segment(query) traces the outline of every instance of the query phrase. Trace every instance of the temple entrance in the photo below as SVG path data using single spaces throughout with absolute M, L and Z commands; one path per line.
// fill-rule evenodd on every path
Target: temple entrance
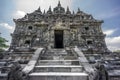
M 54 41 L 54 47 L 57 48 L 63 48 L 63 30 L 55 30 L 54 33 L 55 36 Z

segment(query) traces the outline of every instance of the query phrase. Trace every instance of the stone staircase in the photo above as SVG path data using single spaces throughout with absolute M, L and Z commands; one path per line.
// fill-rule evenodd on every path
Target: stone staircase
M 88 75 L 84 72 L 84 68 L 83 67 L 80 63 L 78 59 L 72 52 L 73 51 L 68 50 L 70 51 L 63 49 L 51 49 L 53 50 L 48 50 L 44 53 L 40 55 L 39 54 L 39 58 L 36 65 L 35 66 L 32 72 L 33 73 L 28 74 L 30 75 L 30 80 L 88 80 Z

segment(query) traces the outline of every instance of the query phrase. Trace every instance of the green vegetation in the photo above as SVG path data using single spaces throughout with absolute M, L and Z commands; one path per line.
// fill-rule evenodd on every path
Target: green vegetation
M 6 45 L 7 40 L 4 38 L 0 36 L 0 58 L 1 60 L 4 56 L 3 52 L 6 50 L 4 49 L 9 47 L 10 46 Z M 1 33 L 0 32 L 0 34 L 1 34 Z
M 3 52 L 5 48 L 8 48 L 10 46 L 6 45 L 7 40 L 4 38 L 3 39 L 0 35 L 0 52 Z

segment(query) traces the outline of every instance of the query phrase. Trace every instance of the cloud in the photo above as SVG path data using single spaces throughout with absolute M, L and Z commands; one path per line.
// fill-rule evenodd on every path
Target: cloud
M 107 19 L 115 17 L 120 15 L 120 7 L 118 7 L 113 9 L 112 9 L 109 11 L 104 12 L 97 15 L 96 17 L 99 19 Z
M 120 50 L 120 36 L 112 37 L 110 36 L 114 34 L 114 33 L 117 29 L 112 29 L 104 31 L 103 31 L 105 35 L 106 33 L 107 37 L 105 39 L 108 49 L 112 51 L 119 50 Z
M 111 29 L 109 30 L 104 31 L 102 32 L 108 36 L 113 34 L 117 29 Z
M 9 25 L 8 23 L 0 23 L 0 26 L 5 28 L 11 31 L 12 33 L 14 31 L 14 27 Z
M 35 10 L 40 6 L 42 11 L 45 9 L 46 10 L 48 10 L 49 6 L 51 6 L 53 8 L 57 6 L 59 0 L 13 0 L 15 1 L 17 10 L 23 11 L 27 13 L 33 12 Z M 71 9 L 72 7 L 71 8 L 72 5 L 72 1 L 74 0 L 60 0 L 62 6 L 66 8 L 68 5 Z
M 120 36 L 116 37 L 107 37 L 106 39 L 109 44 L 115 44 L 120 43 Z
M 120 50 L 120 36 L 116 36 L 118 37 L 108 37 L 104 40 L 106 40 L 106 43 L 108 47 L 111 51 Z
M 23 11 L 17 10 L 19 11 L 16 11 L 13 15 L 14 18 L 16 19 L 24 17 L 26 13 Z

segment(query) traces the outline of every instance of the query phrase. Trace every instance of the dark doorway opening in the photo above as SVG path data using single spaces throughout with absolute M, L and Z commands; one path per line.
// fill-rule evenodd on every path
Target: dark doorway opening
M 54 31 L 55 39 L 55 43 L 54 44 L 55 48 L 63 48 L 63 30 L 56 30 Z
M 30 40 L 26 40 L 25 43 L 26 44 L 30 45 Z

